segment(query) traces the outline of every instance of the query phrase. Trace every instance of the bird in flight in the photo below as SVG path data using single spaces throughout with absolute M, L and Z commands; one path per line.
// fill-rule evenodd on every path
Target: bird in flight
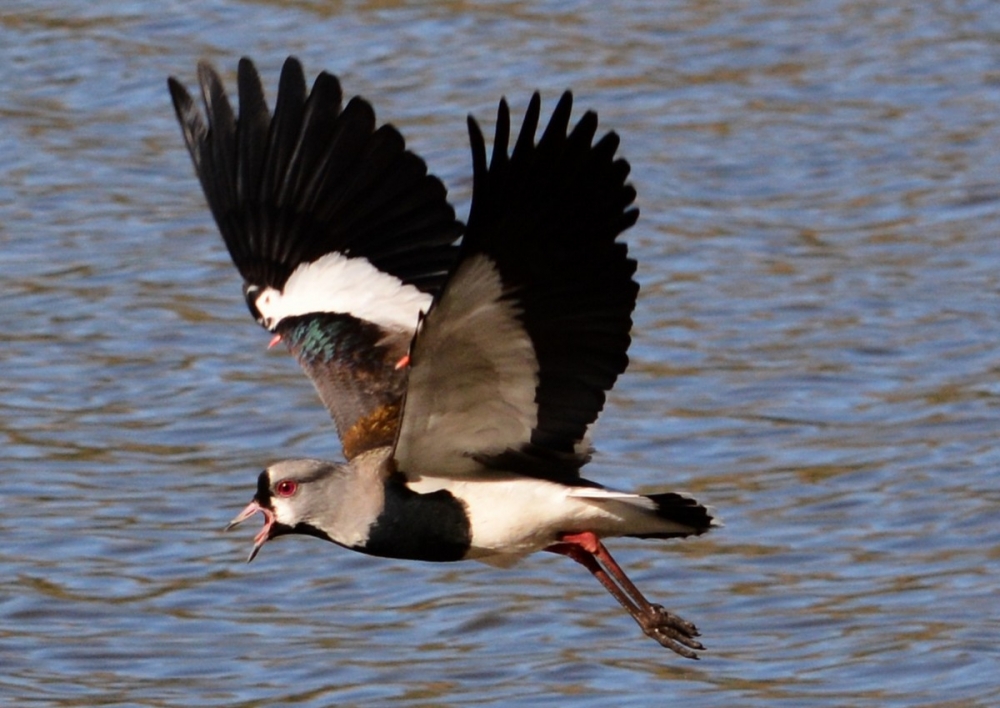
M 262 513 L 265 527 L 256 535 L 250 561 L 267 541 L 289 533 L 316 536 L 355 551 L 391 558 L 444 562 L 473 559 L 504 568 L 536 550 L 566 555 L 587 568 L 651 638 L 684 657 L 699 658 L 696 626 L 646 599 L 610 554 L 601 539 L 620 536 L 662 539 L 700 535 L 716 525 L 710 510 L 683 493 L 644 495 L 614 490 L 580 476 L 590 458 L 589 429 L 603 407 L 607 393 L 625 368 L 638 286 L 633 279 L 636 264 L 619 238 L 638 218 L 626 160 L 615 157 L 620 139 L 611 131 L 597 139 L 597 115 L 589 111 L 571 127 L 572 94 L 564 93 L 536 143 L 541 97 L 533 95 L 512 149 L 509 107 L 501 100 L 490 159 L 476 120 L 468 118 L 473 168 L 472 204 L 466 226 L 457 221 L 443 186 L 391 125 L 377 126 L 371 105 L 357 96 L 345 104 L 338 78 L 323 72 L 308 91 L 300 62 L 290 57 L 283 66 L 273 115 L 252 62 L 243 58 L 238 67 L 239 113 L 234 112 L 218 74 L 204 62 L 198 68 L 204 115 L 179 81 L 167 80 L 177 116 L 204 193 L 234 263 L 244 279 L 243 292 L 252 315 L 296 356 L 336 423 L 345 461 L 279 460 L 259 474 L 255 496 L 229 527 Z

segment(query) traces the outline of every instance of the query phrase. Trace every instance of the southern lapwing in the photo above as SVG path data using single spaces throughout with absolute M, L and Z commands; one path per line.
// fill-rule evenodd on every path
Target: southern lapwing
M 276 462 L 260 474 L 254 499 L 230 524 L 231 528 L 261 511 L 266 522 L 255 538 L 250 561 L 268 540 L 287 534 L 309 534 L 370 555 L 439 562 L 473 559 L 504 567 L 540 549 L 566 555 L 588 568 L 652 639 L 686 657 L 697 658 L 696 626 L 646 600 L 601 542 L 605 537 L 675 538 L 701 534 L 716 525 L 708 509 L 682 493 L 643 495 L 612 490 L 579 476 L 590 455 L 587 431 L 603 407 L 606 393 L 627 366 L 632 312 L 636 301 L 635 264 L 617 237 L 638 219 L 626 160 L 614 158 L 620 140 L 611 132 L 596 140 L 597 116 L 588 111 L 570 131 L 571 93 L 564 93 L 537 144 L 540 98 L 533 95 L 513 150 L 509 152 L 510 114 L 501 100 L 490 162 L 477 121 L 468 120 L 473 159 L 473 198 L 468 224 L 456 257 L 451 245 L 457 230 L 447 209 L 438 209 L 433 236 L 406 242 L 422 267 L 407 270 L 405 253 L 390 266 L 376 258 L 368 221 L 382 215 L 366 211 L 345 224 L 312 216 L 333 211 L 321 200 L 298 200 L 301 212 L 283 222 L 280 239 L 324 255 L 289 260 L 308 277 L 265 280 L 238 260 L 260 228 L 252 223 L 276 210 L 258 205 L 274 198 L 273 182 L 259 176 L 288 173 L 287 151 L 273 150 L 274 135 L 282 133 L 284 75 L 270 130 L 256 74 L 245 60 L 240 67 L 241 117 L 235 121 L 216 75 L 203 66 L 200 75 L 210 126 L 206 128 L 187 93 L 173 80 L 170 88 L 202 184 L 234 258 L 246 278 L 251 310 L 296 352 L 337 422 L 347 463 L 300 459 Z M 315 157 L 312 178 L 325 184 L 350 181 L 373 169 L 363 158 L 347 167 Z M 315 87 L 304 108 L 334 123 L 346 116 L 319 101 L 340 102 L 339 91 L 321 94 Z M 388 349 L 373 332 L 404 332 L 416 330 L 408 349 Z M 324 230 L 337 228 L 354 250 L 332 245 Z M 328 263 L 365 259 L 369 268 L 327 268 Z M 345 396 L 358 406 L 343 413 L 343 388 L 374 393 Z M 312 133 L 334 143 L 335 129 L 313 126 Z M 428 264 L 451 263 L 445 281 Z M 241 196 L 241 184 L 259 189 L 265 197 Z M 308 142 L 310 131 L 299 129 L 293 142 Z M 245 109 L 253 116 L 253 130 L 243 128 Z M 265 263 L 272 250 L 252 246 Z M 380 283 L 378 289 L 356 275 L 362 272 Z M 230 205 L 233 213 L 221 214 L 215 202 Z M 317 141 L 315 152 L 336 152 Z M 297 236 L 297 223 L 313 227 Z M 368 296 L 366 310 L 353 303 Z M 336 81 L 324 73 L 316 83 Z M 395 277 L 395 289 L 380 286 Z

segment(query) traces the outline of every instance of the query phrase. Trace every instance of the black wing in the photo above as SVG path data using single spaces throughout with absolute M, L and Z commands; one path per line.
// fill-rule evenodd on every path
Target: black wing
M 337 77 L 323 71 L 308 95 L 301 63 L 290 57 L 283 66 L 274 116 L 270 114 L 257 71 L 250 59 L 242 58 L 238 70 L 240 113 L 237 120 L 218 75 L 207 63 L 199 63 L 198 74 L 208 121 L 207 125 L 184 87 L 174 77 L 167 80 L 178 118 L 207 200 L 234 262 L 248 285 L 280 289 L 296 267 L 334 251 L 365 258 L 379 269 L 432 294 L 438 290 L 454 260 L 455 243 L 462 230 L 439 179 L 428 174 L 423 159 L 405 149 L 403 137 L 390 124 L 376 128 L 374 110 L 363 98 L 355 97 L 342 109 L 342 91 Z
M 627 367 L 632 313 L 639 287 L 632 279 L 636 265 L 616 237 L 636 222 L 635 190 L 624 182 L 630 170 L 628 163 L 614 157 L 619 141 L 613 132 L 594 142 L 598 118 L 590 111 L 569 131 L 572 95 L 565 93 L 537 145 L 534 140 L 541 105 L 537 94 L 533 97 L 512 154 L 508 156 L 509 112 L 505 101 L 500 104 L 492 158 L 487 168 L 484 139 L 474 119 L 469 119 L 474 171 L 473 204 L 457 267 L 422 324 L 412 345 L 410 378 L 396 451 L 398 467 L 412 475 L 471 474 L 493 467 L 540 477 L 572 481 L 588 458 L 585 441 L 588 426 L 595 421 L 616 378 Z
M 239 117 L 235 115 L 218 74 L 205 63 L 199 64 L 198 74 L 207 122 L 184 87 L 173 77 L 167 81 L 183 134 L 210 207 L 231 256 L 244 279 L 244 289 L 252 312 L 265 326 L 281 335 L 309 375 L 334 419 L 348 456 L 394 439 L 397 410 L 405 385 L 405 372 L 394 366 L 405 353 L 417 323 L 421 295 L 429 302 L 442 285 L 457 256 L 456 241 L 462 230 L 439 179 L 428 174 L 424 160 L 406 150 L 403 138 L 392 125 L 377 127 L 373 110 L 362 98 L 353 98 L 342 109 L 342 91 L 337 77 L 322 72 L 308 94 L 301 64 L 292 57 L 283 66 L 273 117 L 267 107 L 258 72 L 245 57 L 238 65 Z M 262 314 L 262 292 L 291 297 L 284 288 L 314 265 L 313 278 L 299 277 L 294 301 L 273 319 Z M 408 297 L 408 310 L 388 322 L 377 317 L 397 296 Z M 373 291 L 385 302 L 368 303 L 360 315 L 349 300 L 357 294 L 372 300 Z M 385 287 L 369 292 L 365 279 L 371 277 Z M 351 276 L 332 284 L 346 265 Z

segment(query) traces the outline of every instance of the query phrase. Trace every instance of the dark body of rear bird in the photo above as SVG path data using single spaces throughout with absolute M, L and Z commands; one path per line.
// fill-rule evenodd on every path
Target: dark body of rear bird
M 256 70 L 246 58 L 239 63 L 239 116 L 234 113 L 217 74 L 203 63 L 198 70 L 207 123 L 182 85 L 171 78 L 170 91 L 199 179 L 233 260 L 244 279 L 244 293 L 252 315 L 297 357 L 336 423 L 346 461 L 283 460 L 261 472 L 253 501 L 232 521 L 233 526 L 261 511 L 266 525 L 256 537 L 251 559 L 266 541 L 284 534 L 309 534 L 357 551 L 384 557 L 443 562 L 473 559 L 502 567 L 540 549 L 566 555 L 587 567 L 651 637 L 680 654 L 697 659 L 696 627 L 643 597 L 600 541 L 607 537 L 674 538 L 702 534 L 715 524 L 709 510 L 684 494 L 642 495 L 612 490 L 580 477 L 590 453 L 587 434 L 617 377 L 625 370 L 638 285 L 632 280 L 636 265 L 618 238 L 638 217 L 627 162 L 615 157 L 619 138 L 611 132 L 596 140 L 597 117 L 589 111 L 570 130 L 571 94 L 564 94 L 536 144 L 541 100 L 533 96 L 511 152 L 508 105 L 501 101 L 490 161 L 476 121 L 468 119 L 473 159 L 473 198 L 467 226 L 457 221 L 444 188 L 390 125 L 377 126 L 370 104 L 356 97 L 342 107 L 341 87 L 333 75 L 322 73 L 308 92 L 300 64 L 292 58 L 284 66 L 273 116 L 268 109 Z

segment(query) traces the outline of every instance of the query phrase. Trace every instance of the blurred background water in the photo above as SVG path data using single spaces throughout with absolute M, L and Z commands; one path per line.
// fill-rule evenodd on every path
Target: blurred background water
M 1000 441 L 1000 277 L 1000 10 L 993 2 L 683 2 L 670 0 L 549 2 L 5 1 L 0 12 L 0 251 L 4 341 L 0 348 L 0 697 L 4 705 L 255 706 L 399 705 L 748 706 L 995 706 L 1000 704 Z M 464 121 L 471 111 L 491 132 L 496 102 L 506 94 L 518 118 L 535 88 L 542 92 L 544 116 L 565 87 L 620 135 L 644 215 L 628 236 L 642 280 L 630 372 L 621 379 L 594 434 L 599 452 L 587 475 L 622 488 L 684 489 L 716 507 L 727 526 L 707 537 L 668 544 L 619 540 L 611 548 L 650 597 L 699 624 L 709 650 L 700 663 L 682 660 L 644 637 L 586 572 L 565 559 L 542 554 L 507 572 L 472 564 L 436 566 L 370 559 L 309 539 L 283 539 L 246 566 L 251 530 L 222 535 L 221 528 L 250 498 L 258 469 L 279 456 L 336 456 L 336 437 L 306 378 L 251 320 L 183 147 L 164 84 L 169 74 L 194 87 L 196 60 L 210 58 L 231 82 L 239 55 L 255 58 L 273 100 L 279 67 L 289 53 L 301 57 L 311 78 L 324 68 L 341 75 L 347 94 L 364 94 L 447 184 L 460 216 L 467 214 L 471 172 Z

